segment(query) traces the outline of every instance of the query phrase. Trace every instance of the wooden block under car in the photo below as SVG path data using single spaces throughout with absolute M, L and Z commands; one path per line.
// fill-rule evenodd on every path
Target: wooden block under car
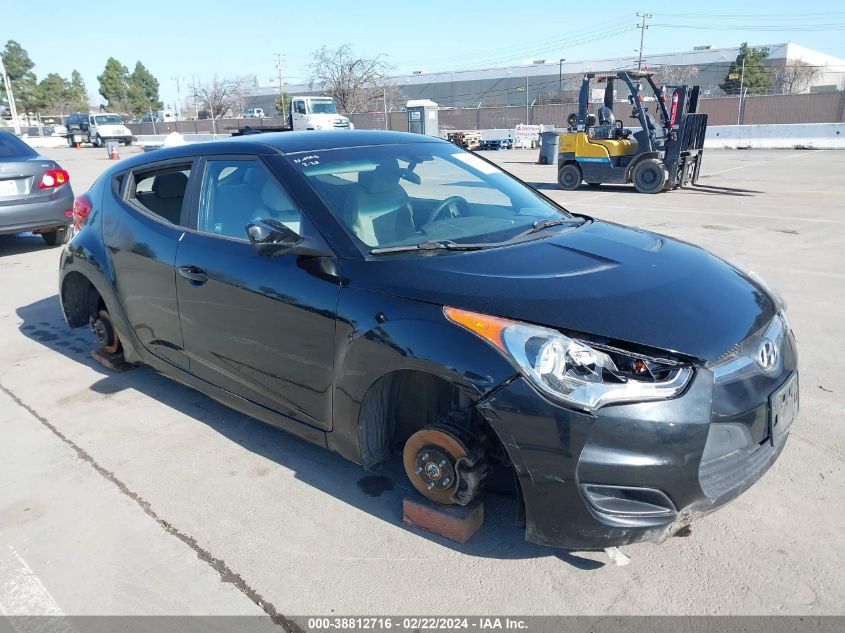
M 465 506 L 438 504 L 422 497 L 404 497 L 403 504 L 403 522 L 409 525 L 426 530 L 460 543 L 465 543 L 476 533 L 483 523 L 484 519 L 484 507 L 482 502 L 476 500 Z
M 117 372 L 123 372 L 133 368 L 133 366 L 125 362 L 122 352 L 111 353 L 102 348 L 98 348 L 91 352 L 91 356 L 102 365 L 108 369 Z

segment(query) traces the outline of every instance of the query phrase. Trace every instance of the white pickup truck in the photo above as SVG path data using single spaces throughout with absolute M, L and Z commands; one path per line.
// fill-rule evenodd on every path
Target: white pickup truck
M 133 137 L 131 131 L 127 128 L 119 115 L 111 113 L 73 113 L 66 122 L 66 137 L 70 146 L 79 143 L 91 143 L 99 147 L 103 146 L 107 140 L 116 140 L 127 145 L 131 144 Z
M 323 96 L 293 96 L 291 103 L 290 125 L 293 130 L 343 130 L 354 129 L 354 126 L 347 117 L 338 114 L 334 101 L 331 97 Z

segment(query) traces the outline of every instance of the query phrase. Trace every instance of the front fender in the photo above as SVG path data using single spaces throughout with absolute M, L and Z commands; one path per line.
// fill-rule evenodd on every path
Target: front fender
M 475 402 L 515 374 L 516 370 L 505 358 L 484 341 L 446 319 L 441 306 L 352 288 L 343 288 L 340 293 L 337 322 L 333 411 L 334 424 L 329 439 L 330 447 L 357 463 L 362 462 L 358 440 L 358 421 L 361 404 L 367 391 L 382 377 L 395 371 L 410 370 L 425 372 L 449 382 Z

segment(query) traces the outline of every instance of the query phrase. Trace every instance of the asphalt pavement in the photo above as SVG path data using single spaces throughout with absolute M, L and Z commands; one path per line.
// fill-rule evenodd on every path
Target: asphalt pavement
M 144 367 L 121 373 L 108 372 L 90 357 L 94 338 L 85 330 L 68 330 L 57 299 L 58 250 L 29 235 L 0 238 L 0 613 L 131 614 L 269 614 L 298 619 L 311 614 L 845 614 L 845 407 L 843 403 L 845 327 L 845 151 L 708 151 L 698 188 L 649 196 L 619 185 L 565 192 L 556 188 L 554 167 L 536 165 L 537 150 L 511 150 L 484 154 L 575 212 L 638 226 L 702 245 L 763 275 L 783 293 L 798 341 L 802 374 L 802 411 L 780 460 L 760 482 L 730 505 L 694 524 L 687 536 L 621 548 L 631 562 L 620 568 L 603 552 L 567 552 L 527 544 L 515 520 L 515 500 L 488 494 L 486 525 L 464 546 L 401 524 L 401 500 L 410 487 L 399 476 L 374 478 L 359 466 L 229 409 Z M 44 151 L 70 172 L 75 191 L 83 191 L 109 163 L 104 150 L 59 148 Z

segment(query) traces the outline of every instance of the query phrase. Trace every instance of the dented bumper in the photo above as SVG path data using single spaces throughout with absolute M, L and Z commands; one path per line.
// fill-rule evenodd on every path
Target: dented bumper
M 518 378 L 476 405 L 504 444 L 517 474 L 525 506 L 527 540 L 540 544 L 573 549 L 594 549 L 645 541 L 661 542 L 687 524 L 732 500 L 759 479 L 777 459 L 788 438 L 789 430 L 771 430 L 771 397 L 784 385 L 797 378 L 797 365 L 791 333 L 783 347 L 784 359 L 779 372 L 760 381 L 759 377 L 739 384 L 719 384 L 717 375 L 700 367 L 683 395 L 667 401 L 602 407 L 594 415 L 560 406 L 540 394 L 523 378 Z

